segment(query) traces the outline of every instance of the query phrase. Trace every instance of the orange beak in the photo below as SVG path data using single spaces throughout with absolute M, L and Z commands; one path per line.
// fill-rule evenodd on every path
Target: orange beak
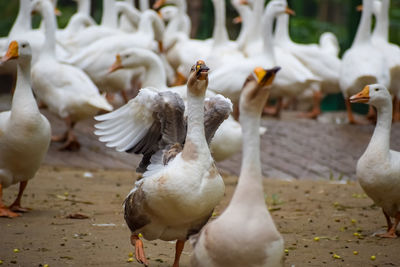
M 62 12 L 57 8 L 54 9 L 54 14 L 57 16 L 61 16 L 62 14 Z
M 8 61 L 12 59 L 15 59 L 19 57 L 18 48 L 18 42 L 16 41 L 12 41 L 9 45 L 8 49 L 5 55 L 4 57 L 3 55 L 2 61 L 4 62 Z
M 287 6 L 285 12 L 287 14 L 294 16 L 296 15 L 295 11 L 291 9 Z
M 238 16 L 234 18 L 233 21 L 234 24 L 239 24 L 243 22 L 241 21 L 243 21 L 241 16 Z
M 207 76 L 208 76 L 208 72 L 209 68 L 206 66 L 204 61 L 202 60 L 198 60 L 196 63 L 196 68 L 197 78 L 200 80 L 206 80 Z
M 370 98 L 369 93 L 369 85 L 365 86 L 363 90 L 357 94 L 350 97 L 350 102 L 353 103 L 368 103 Z
M 362 12 L 363 10 L 363 5 L 358 5 L 356 8 L 356 9 L 358 12 Z
M 273 82 L 277 72 L 282 68 L 278 67 L 275 67 L 271 69 L 264 69 L 261 67 L 256 67 L 253 71 L 257 79 L 258 84 L 262 86 L 267 86 L 271 84 Z
M 165 1 L 166 0 L 157 0 L 153 5 L 153 9 L 157 10 L 158 9 L 162 6 L 164 5 Z
M 118 53 L 116 56 L 116 59 L 112 66 L 109 68 L 108 73 L 112 73 L 119 69 L 122 69 L 123 67 L 120 55 Z
M 241 0 L 240 3 L 242 5 L 249 5 L 249 4 L 248 0 Z

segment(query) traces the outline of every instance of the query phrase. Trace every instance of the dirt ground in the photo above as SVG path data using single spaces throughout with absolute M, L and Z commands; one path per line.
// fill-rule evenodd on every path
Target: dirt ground
M 129 231 L 123 219 L 122 204 L 124 198 L 133 186 L 135 175 L 132 171 L 104 170 L 88 170 L 73 168 L 43 166 L 29 184 L 22 203 L 33 210 L 16 219 L 0 218 L 0 258 L 3 266 L 76 266 L 142 266 L 134 261 L 128 262 L 133 250 L 129 240 Z M 277 225 L 285 240 L 286 255 L 285 266 L 400 266 L 400 239 L 382 239 L 371 235 L 375 232 L 384 229 L 385 220 L 379 208 L 373 206 L 372 201 L 365 196 L 358 184 L 354 182 L 342 183 L 338 181 L 285 181 L 266 178 L 264 184 L 267 202 Z M 174 243 L 159 241 L 145 242 L 145 248 L 151 266 L 172 266 L 174 253 Z M 214 214 L 219 215 L 229 201 L 237 181 L 237 177 L 224 175 L 226 186 L 226 196 Z M 3 191 L 5 203 L 11 203 L 19 188 L 15 185 Z M 189 266 L 191 247 L 187 242 L 181 261 L 181 266 Z M 66 216 L 77 213 L 87 215 L 89 219 L 70 219 Z M 375 260 L 371 260 L 371 256 L 375 256 Z

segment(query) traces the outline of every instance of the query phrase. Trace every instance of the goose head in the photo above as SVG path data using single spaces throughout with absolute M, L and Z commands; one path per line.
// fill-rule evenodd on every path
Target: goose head
M 109 70 L 109 74 L 120 69 L 126 68 L 133 69 L 142 67 L 146 67 L 147 64 L 151 64 L 148 62 L 155 62 L 160 65 L 163 65 L 158 55 L 151 51 L 147 49 L 139 48 L 131 48 L 120 53 L 116 55 L 116 58 L 113 64 Z
M 274 17 L 276 17 L 283 14 L 295 15 L 295 12 L 291 9 L 289 7 L 286 0 L 273 0 L 269 2 L 265 10 L 266 13 L 271 15 Z
M 268 98 L 271 86 L 275 78 L 276 74 L 280 69 L 280 67 L 275 67 L 271 69 L 264 69 L 261 67 L 256 67 L 246 80 L 243 86 L 240 98 L 240 111 L 247 111 L 251 113 L 260 114 Z
M 189 92 L 193 95 L 198 96 L 204 96 L 208 85 L 208 74 L 209 68 L 208 68 L 203 60 L 198 60 L 195 65 L 192 66 L 190 72 L 188 79 L 187 85 L 188 91 Z
M 167 22 L 171 20 L 178 15 L 179 11 L 177 7 L 175 6 L 164 6 L 166 7 L 162 7 L 159 11 L 159 14 L 162 19 Z
M 26 61 L 30 61 L 32 56 L 31 48 L 29 42 L 24 40 L 17 41 L 13 40 L 15 41 L 10 42 L 8 49 L 6 53 L 3 57 L 1 61 L 4 62 L 11 60 L 17 60 L 15 59 Z
M 379 0 L 375 0 L 373 3 L 373 13 L 375 16 L 379 16 L 381 12 L 382 8 L 382 2 Z
M 353 103 L 367 103 L 377 107 L 383 106 L 389 104 L 392 100 L 391 96 L 389 92 L 386 88 L 385 86 L 378 84 L 371 84 L 373 85 L 369 85 L 365 86 L 363 90 L 357 94 L 350 97 L 350 102 Z

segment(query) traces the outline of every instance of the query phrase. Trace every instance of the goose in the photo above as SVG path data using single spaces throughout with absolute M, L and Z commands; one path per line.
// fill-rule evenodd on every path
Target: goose
M 368 84 L 380 83 L 386 87 L 388 86 L 390 81 L 389 70 L 380 48 L 374 46 L 371 40 L 371 20 L 373 8 L 373 0 L 363 0 L 363 9 L 361 18 L 353 44 L 344 54 L 342 60 L 339 83 L 341 90 L 345 99 L 348 119 L 351 124 L 357 123 L 353 116 L 349 99 L 351 95 L 355 94 L 358 90 Z
M 255 56 L 259 54 L 263 49 L 263 32 L 263 26 L 260 22 L 262 20 L 265 2 L 264 0 L 253 0 L 251 1 L 242 1 L 242 4 L 249 4 L 251 7 L 251 11 L 252 15 L 249 24 L 249 30 L 244 38 L 243 43 L 240 47 L 246 56 Z
M 243 1 L 245 0 L 231 0 L 231 5 L 235 8 L 239 15 L 241 26 L 241 28 L 238 36 L 236 40 L 239 50 L 244 51 L 245 41 L 247 37 L 247 35 L 251 28 L 252 15 L 252 9 Z
M 134 74 L 130 71 L 126 70 L 116 73 L 108 73 L 108 69 L 114 61 L 115 55 L 131 47 L 140 47 L 148 49 L 157 49 L 157 41 L 162 42 L 164 26 L 162 21 L 154 10 L 146 10 L 140 17 L 140 21 L 137 32 L 129 34 L 122 34 L 106 37 L 90 45 L 65 62 L 78 67 L 86 72 L 102 92 L 111 93 L 122 92 L 130 87 L 131 78 Z
M 35 0 L 32 4 L 44 17 L 46 41 L 39 58 L 32 69 L 32 83 L 33 89 L 37 97 L 54 113 L 64 120 L 67 126 L 67 130 L 65 134 L 59 137 L 54 137 L 52 141 L 66 141 L 60 149 L 66 149 L 75 150 L 79 149 L 80 145 L 73 132 L 73 128 L 76 123 L 81 120 L 93 117 L 100 110 L 111 111 L 113 108 L 104 97 L 100 95 L 97 88 L 86 74 L 82 70 L 70 65 L 58 62 L 55 56 L 55 33 L 56 23 L 54 15 L 52 12 L 52 4 L 47 0 Z
M 129 68 L 133 69 L 138 68 L 144 68 L 144 74 L 141 81 L 143 87 L 149 87 L 156 88 L 161 91 L 172 91 L 180 95 L 185 102 L 187 99 L 186 91 L 186 86 L 180 86 L 168 87 L 166 84 L 166 74 L 159 56 L 149 50 L 138 48 L 131 48 L 116 56 L 116 60 L 110 70 L 112 72 L 122 68 L 123 69 Z M 222 161 L 230 157 L 239 151 L 241 147 L 241 125 L 230 116 L 220 126 L 211 142 L 211 146 L 210 148 L 213 156 L 216 161 Z M 211 98 L 215 96 L 216 94 L 209 90 L 206 91 L 206 97 Z M 260 134 L 264 133 L 265 129 L 260 128 Z
M 47 119 L 40 112 L 34 98 L 31 87 L 30 67 L 32 55 L 30 44 L 26 41 L 22 40 L 14 41 L 10 43 L 7 53 L 1 61 L 16 61 L 17 65 L 17 80 L 10 111 L 5 111 L 0 113 L 0 130 L 2 134 L 0 136 L 0 217 L 15 217 L 20 215 L 15 212 L 23 212 L 28 210 L 21 206 L 21 198 L 29 180 L 34 177 L 48 149 L 50 143 L 51 131 L 50 125 Z M 2 201 L 2 189 L 16 183 L 20 183 L 19 191 L 16 199 L 11 206 L 7 208 Z
M 317 118 L 321 112 L 320 105 L 322 94 L 340 93 L 339 80 L 339 75 L 341 63 L 340 59 L 328 48 L 323 49 L 319 46 L 315 44 L 303 45 L 305 44 L 298 44 L 292 41 L 289 35 L 288 29 L 289 29 L 289 14 L 281 14 L 277 20 L 275 35 L 275 45 L 294 55 L 302 64 L 322 81 L 315 88 L 314 93 L 314 103 L 312 111 L 306 114 L 303 114 L 303 117 L 313 118 Z M 326 38 L 327 34 L 323 37 Z
M 387 223 L 387 232 L 377 236 L 392 238 L 397 237 L 396 230 L 400 220 L 400 197 L 398 193 L 400 189 L 400 154 L 398 151 L 390 150 L 390 136 L 392 120 L 392 98 L 386 87 L 380 84 L 366 85 L 363 90 L 349 99 L 353 103 L 367 103 L 374 106 L 377 110 L 377 121 L 375 129 L 368 146 L 363 154 L 358 160 L 356 170 L 356 175 L 362 188 L 370 198 L 374 201 L 377 206 L 381 207 L 385 216 Z M 391 217 L 396 218 L 393 225 L 391 221 Z
M 243 152 L 242 165 L 238 184 L 229 205 L 218 218 L 204 226 L 199 235 L 189 238 L 193 246 L 193 251 L 191 261 L 193 267 L 223 267 L 228 266 L 232 267 L 253 266 L 282 266 L 284 246 L 283 239 L 276 227 L 265 203 L 262 181 L 260 158 L 260 140 L 257 130 L 260 125 L 260 117 L 275 75 L 279 68 L 266 70 L 258 66 L 249 76 L 244 85 L 240 101 L 240 121 L 243 126 Z
M 400 116 L 399 109 L 400 109 L 398 96 L 400 92 L 400 50 L 399 46 L 388 42 L 389 16 L 390 0 L 381 0 L 379 1 L 374 1 L 374 5 L 373 12 L 376 18 L 376 25 L 372 34 L 372 43 L 381 50 L 384 55 L 385 60 L 389 68 L 390 72 L 390 82 L 389 89 L 394 97 L 394 101 L 395 105 L 394 110 L 394 121 L 400 121 Z
M 210 217 L 214 208 L 224 196 L 224 183 L 216 168 L 208 146 L 210 140 L 219 124 L 231 111 L 231 102 L 221 96 L 217 96 L 204 103 L 208 80 L 208 68 L 203 61 L 198 60 L 191 70 L 187 86 L 187 112 L 183 100 L 176 93 L 169 91 L 160 92 L 153 88 L 142 88 L 138 95 L 124 106 L 111 113 L 95 117 L 101 123 L 94 125 L 98 130 L 94 133 L 100 136 L 99 141 L 107 142 L 107 146 L 114 147 L 119 151 L 130 151 L 144 155 L 137 171 L 143 172 L 143 178 L 137 181 L 134 188 L 128 195 L 124 203 L 124 216 L 127 224 L 131 231 L 131 242 L 135 247 L 135 254 L 138 262 L 148 265 L 144 252 L 143 243 L 139 237 L 141 233 L 146 240 L 162 239 L 166 241 L 177 240 L 174 267 L 179 267 L 179 259 L 185 242 L 190 235 L 197 233 Z M 185 111 L 187 115 L 187 126 L 184 117 Z
M 117 7 L 121 5 L 119 4 L 125 4 L 121 7 L 126 8 L 130 9 L 129 10 L 128 12 L 132 12 L 136 13 L 132 16 L 127 15 L 126 13 L 122 13 L 119 18 L 118 25 L 119 29 L 124 32 L 127 33 L 131 33 L 136 31 L 137 29 L 137 23 L 139 22 L 132 23 L 132 21 L 131 17 L 136 17 L 136 16 L 140 17 L 140 12 L 134 5 L 134 1 L 132 0 L 126 0 L 123 2 L 118 2 L 116 3 Z

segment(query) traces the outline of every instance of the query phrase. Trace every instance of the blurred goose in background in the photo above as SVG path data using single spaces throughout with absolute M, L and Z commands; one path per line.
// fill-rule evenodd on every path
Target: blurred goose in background
M 78 121 L 90 118 L 97 114 L 99 110 L 112 111 L 112 107 L 103 96 L 100 95 L 97 88 L 86 74 L 82 70 L 70 65 L 58 62 L 55 56 L 55 39 L 56 21 L 53 12 L 53 5 L 47 0 L 33 0 L 32 6 L 41 13 L 45 24 L 45 31 L 46 39 L 38 60 L 32 68 L 32 83 L 33 89 L 37 97 L 48 107 L 50 111 L 64 119 L 67 126 L 67 130 L 64 135 L 58 137 L 54 137 L 52 141 L 66 141 L 60 149 L 76 150 L 81 147 L 73 132 L 73 128 Z
M 239 50 L 243 51 L 248 32 L 249 32 L 251 28 L 252 15 L 252 10 L 249 6 L 247 2 L 243 0 L 231 0 L 231 5 L 235 8 L 239 15 L 240 16 L 234 19 L 234 23 L 241 23 L 241 28 L 238 36 L 236 40 Z
M 320 105 L 322 94 L 340 93 L 339 80 L 340 65 L 341 61 L 330 48 L 323 48 L 316 44 L 310 44 L 306 45 L 293 42 L 289 35 L 289 14 L 281 14 L 277 19 L 275 35 L 274 34 L 275 45 L 285 50 L 293 55 L 308 69 L 321 80 L 314 89 L 314 99 L 313 108 L 311 112 L 303 115 L 304 117 L 315 118 L 321 113 Z
M 186 103 L 187 99 L 187 85 L 180 86 L 168 87 L 166 83 L 166 74 L 159 56 L 148 50 L 140 48 L 131 48 L 116 56 L 116 60 L 110 70 L 111 72 L 121 69 L 130 69 L 144 68 L 144 70 L 141 83 L 144 88 L 157 88 L 158 91 L 171 91 L 180 95 L 180 96 Z M 221 161 L 230 157 L 239 151 L 241 147 L 241 125 L 230 116 L 225 120 L 223 121 L 212 139 L 210 148 L 213 156 L 216 161 Z M 213 98 L 217 94 L 207 89 L 206 96 L 208 98 Z M 260 128 L 260 134 L 264 133 L 266 129 Z
M 131 87 L 131 79 L 135 73 L 129 70 L 124 70 L 120 72 L 108 74 L 108 70 L 114 61 L 116 54 L 132 47 L 138 47 L 156 50 L 158 49 L 157 41 L 161 43 L 163 38 L 164 24 L 157 14 L 152 10 L 146 10 L 140 17 L 140 21 L 137 32 L 129 34 L 119 34 L 104 38 L 90 45 L 68 60 L 67 63 L 74 65 L 85 71 L 102 92 L 111 93 L 122 92 Z
M 122 9 L 128 8 L 130 10 L 126 12 L 135 12 L 135 16 L 130 16 L 125 13 L 122 13 L 119 18 L 118 25 L 119 29 L 124 32 L 127 33 L 131 33 L 136 31 L 137 29 L 137 25 L 135 25 L 139 22 L 133 23 L 132 22 L 132 17 L 140 17 L 140 12 L 134 5 L 134 1 L 132 0 L 124 0 L 123 2 L 121 1 L 116 3 L 117 7 L 121 10 Z
M 208 68 L 203 61 L 198 61 L 191 69 L 187 87 L 187 121 L 185 117 L 185 106 L 183 101 L 177 93 L 149 88 L 142 88 L 138 96 L 122 107 L 111 113 L 95 117 L 102 122 L 96 125 L 96 134 L 100 136 L 99 140 L 107 143 L 108 147 L 115 147 L 119 151 L 130 151 L 144 156 L 137 171 L 143 172 L 143 178 L 137 181 L 134 188 L 127 197 L 124 204 L 126 222 L 131 231 L 131 241 L 135 248 L 136 259 L 147 267 L 148 263 L 144 253 L 143 244 L 139 237 L 141 233 L 146 240 L 160 239 L 166 241 L 177 240 L 174 267 L 178 267 L 180 258 L 185 242 L 190 235 L 197 233 L 208 220 L 216 206 L 224 195 L 224 183 L 216 168 L 208 146 L 212 137 L 219 125 L 228 115 L 231 110 L 231 102 L 221 96 L 217 96 L 204 103 L 208 80 Z
M 389 68 L 390 74 L 390 84 L 388 88 L 394 97 L 394 121 L 400 121 L 400 107 L 399 103 L 400 85 L 400 50 L 399 46 L 395 44 L 389 43 L 389 37 L 388 33 L 389 27 L 389 16 L 390 0 L 375 0 L 374 5 L 373 12 L 376 18 L 376 24 L 372 34 L 372 42 L 375 46 L 379 48 L 384 55 L 386 63 Z
M 192 266 L 199 267 L 216 267 L 269 266 L 274 267 L 283 265 L 283 259 L 284 241 L 276 227 L 265 203 L 265 198 L 263 190 L 260 157 L 260 139 L 258 133 L 262 111 L 269 94 L 272 82 L 279 68 L 265 70 L 259 67 L 250 74 L 243 87 L 240 100 L 240 121 L 243 126 L 243 154 L 241 171 L 237 186 L 229 205 L 219 217 L 205 226 L 197 236 L 192 236 L 190 240 L 194 248 L 192 256 Z
M 381 207 L 385 216 L 387 223 L 387 232 L 383 234 L 378 234 L 378 236 L 383 237 L 393 238 L 397 237 L 396 233 L 396 229 L 400 221 L 400 197 L 399 193 L 400 187 L 400 154 L 398 151 L 390 150 L 390 139 L 392 119 L 392 98 L 389 92 L 383 85 L 377 84 L 368 85 L 359 93 L 350 98 L 351 103 L 367 103 L 374 106 L 377 110 L 377 121 L 373 135 L 365 152 L 359 159 L 357 163 L 356 173 L 359 183 L 368 196 L 374 201 L 377 206 Z M 394 225 L 391 221 L 391 217 L 395 218 Z
M 363 88 L 365 85 L 379 83 L 386 87 L 389 86 L 390 80 L 389 70 L 387 65 L 381 48 L 374 45 L 371 40 L 371 24 L 373 8 L 373 0 L 363 0 L 363 9 L 361 18 L 353 44 L 344 54 L 342 60 L 339 83 L 345 100 L 349 123 L 354 124 L 356 123 L 352 113 L 350 101 L 350 96 L 358 92 L 359 88 Z
M 31 48 L 28 42 L 19 40 L 10 42 L 8 50 L 2 61 L 16 61 L 17 65 L 17 81 L 12 101 L 11 110 L 0 113 L 0 129 L 1 133 L 0 138 L 0 217 L 13 217 L 20 216 L 15 212 L 23 212 L 28 210 L 21 207 L 21 198 L 29 180 L 33 178 L 39 168 L 42 161 L 48 149 L 50 143 L 51 131 L 49 122 L 40 112 L 38 108 L 31 89 L 31 61 L 32 55 Z M 2 201 L 2 189 L 16 183 L 20 183 L 19 191 L 16 200 L 8 209 Z

